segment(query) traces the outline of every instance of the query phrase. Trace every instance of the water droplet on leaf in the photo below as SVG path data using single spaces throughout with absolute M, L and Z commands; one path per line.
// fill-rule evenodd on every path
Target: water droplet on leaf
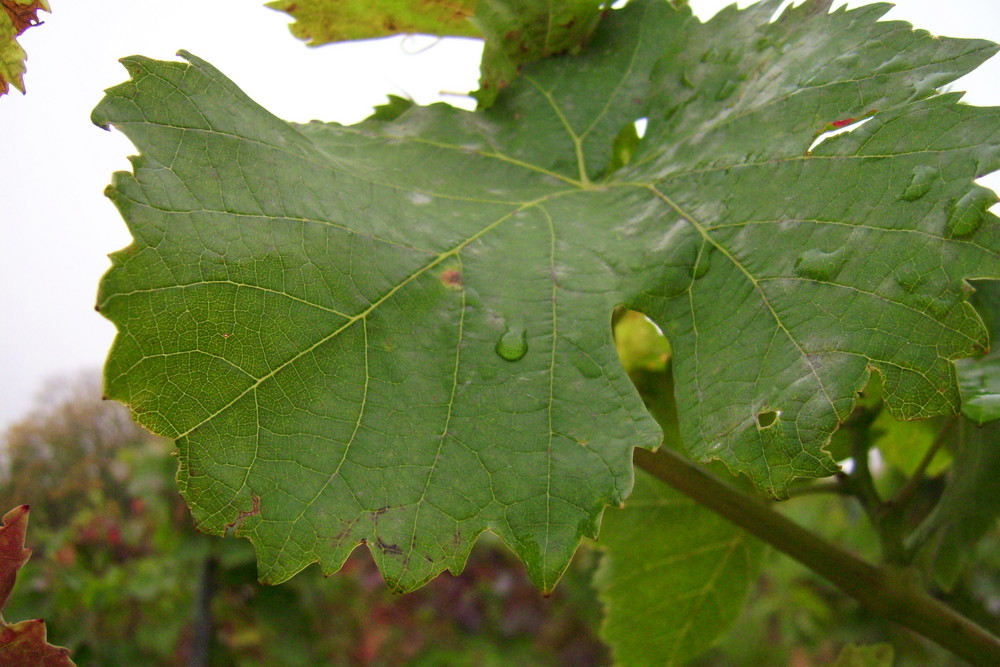
M 498 341 L 495 348 L 496 353 L 502 358 L 508 361 L 514 362 L 519 360 L 525 356 L 528 348 L 526 330 L 519 327 L 508 328 Z
M 827 252 L 817 249 L 811 249 L 800 255 L 795 264 L 795 271 L 799 276 L 820 281 L 830 281 L 836 278 L 846 259 L 846 254 L 841 248 L 831 252 Z
M 726 99 L 734 93 L 738 87 L 738 83 L 731 79 L 730 79 L 725 81 L 721 87 L 718 90 L 715 96 L 715 101 L 721 101 Z
M 933 182 L 938 177 L 938 170 L 928 166 L 919 166 L 914 169 L 909 183 L 902 194 L 902 198 L 907 201 L 914 201 L 924 196 L 930 189 Z
M 996 196 L 989 190 L 977 187 L 953 203 L 950 212 L 946 225 L 946 235 L 950 238 L 962 237 L 972 234 L 977 231 L 984 221 L 989 207 L 997 201 Z

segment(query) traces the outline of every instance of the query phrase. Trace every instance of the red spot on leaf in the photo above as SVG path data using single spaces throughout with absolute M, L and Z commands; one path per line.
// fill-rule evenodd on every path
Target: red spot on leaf
M 829 124 L 834 128 L 841 128 L 852 124 L 858 121 L 857 119 L 851 117 L 840 120 L 834 121 Z

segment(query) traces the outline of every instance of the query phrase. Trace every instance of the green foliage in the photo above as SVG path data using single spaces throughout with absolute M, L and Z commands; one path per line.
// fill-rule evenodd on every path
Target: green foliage
M 910 419 L 955 411 L 960 401 L 951 359 L 986 348 L 986 332 L 966 300 L 965 277 L 1000 276 L 998 227 L 983 207 L 993 199 L 971 180 L 997 167 L 996 114 L 933 91 L 976 66 L 997 49 L 984 41 L 935 38 L 898 23 L 876 23 L 884 5 L 827 14 L 828 3 L 810 1 L 769 23 L 775 2 L 724 11 L 706 24 L 664 2 L 638 0 L 605 16 L 580 54 L 535 62 L 485 111 L 470 113 L 439 105 L 353 126 L 284 123 L 260 109 L 210 65 L 188 55 L 189 64 L 126 59 L 132 80 L 110 90 L 94 113 L 95 123 L 119 127 L 141 149 L 132 174 L 117 174 L 110 192 L 135 237 L 102 282 L 98 306 L 120 329 L 106 371 L 108 394 L 130 405 L 141 424 L 178 442 L 181 488 L 202 530 L 247 536 L 256 546 L 263 581 L 280 582 L 315 560 L 332 573 L 359 543 L 366 543 L 393 588 L 412 590 L 445 569 L 459 571 L 479 533 L 493 531 L 524 560 L 534 581 L 550 591 L 583 536 L 596 535 L 604 505 L 622 502 L 632 485 L 631 448 L 655 446 L 661 437 L 615 357 L 608 318 L 623 303 L 652 317 L 670 338 L 681 438 L 694 459 L 719 459 L 779 498 L 794 478 L 830 475 L 837 467 L 824 448 L 874 368 L 884 379 L 883 400 L 892 415 Z M 627 164 L 609 173 L 615 137 L 640 116 L 650 122 Z M 875 113 L 863 127 L 810 148 L 811 140 L 828 125 Z
M 951 589 L 968 564 L 971 548 L 995 525 L 1000 509 L 1000 436 L 1000 423 L 995 422 L 979 428 L 970 422 L 963 422 L 956 440 L 956 459 L 949 474 L 949 483 L 933 512 L 911 538 L 911 548 L 924 550 L 923 555 L 933 575 L 944 588 Z

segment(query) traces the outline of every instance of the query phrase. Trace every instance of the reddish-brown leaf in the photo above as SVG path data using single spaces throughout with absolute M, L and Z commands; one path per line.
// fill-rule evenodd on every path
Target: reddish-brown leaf
M 74 666 L 67 649 L 48 644 L 46 640 L 46 628 L 42 619 L 27 620 L 8 625 L 0 616 L 0 665 L 7 667 L 70 667 Z M 14 586 L 17 574 L 30 557 L 32 551 L 24 546 L 29 510 L 29 505 L 21 505 L 5 514 L 0 529 L 0 611 Z
M 35 0 L 28 4 L 23 4 L 15 0 L 0 0 L 0 7 L 10 16 L 18 36 L 28 28 L 40 24 L 37 14 L 38 10 L 49 11 L 47 3 L 42 0 Z
M 6 513 L 3 518 L 3 524 L 0 528 L 0 608 L 1 610 L 14 586 L 17 573 L 30 557 L 32 550 L 24 548 L 29 505 L 21 505 Z

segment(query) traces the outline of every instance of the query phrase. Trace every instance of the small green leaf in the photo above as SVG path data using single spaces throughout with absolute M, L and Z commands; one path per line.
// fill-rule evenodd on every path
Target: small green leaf
M 741 612 L 763 551 L 760 543 L 724 519 L 644 473 L 638 471 L 635 490 L 623 509 L 607 511 L 599 544 L 604 553 L 594 581 L 607 614 L 600 634 L 612 649 L 616 664 L 683 665 L 709 647 L 729 628 Z

